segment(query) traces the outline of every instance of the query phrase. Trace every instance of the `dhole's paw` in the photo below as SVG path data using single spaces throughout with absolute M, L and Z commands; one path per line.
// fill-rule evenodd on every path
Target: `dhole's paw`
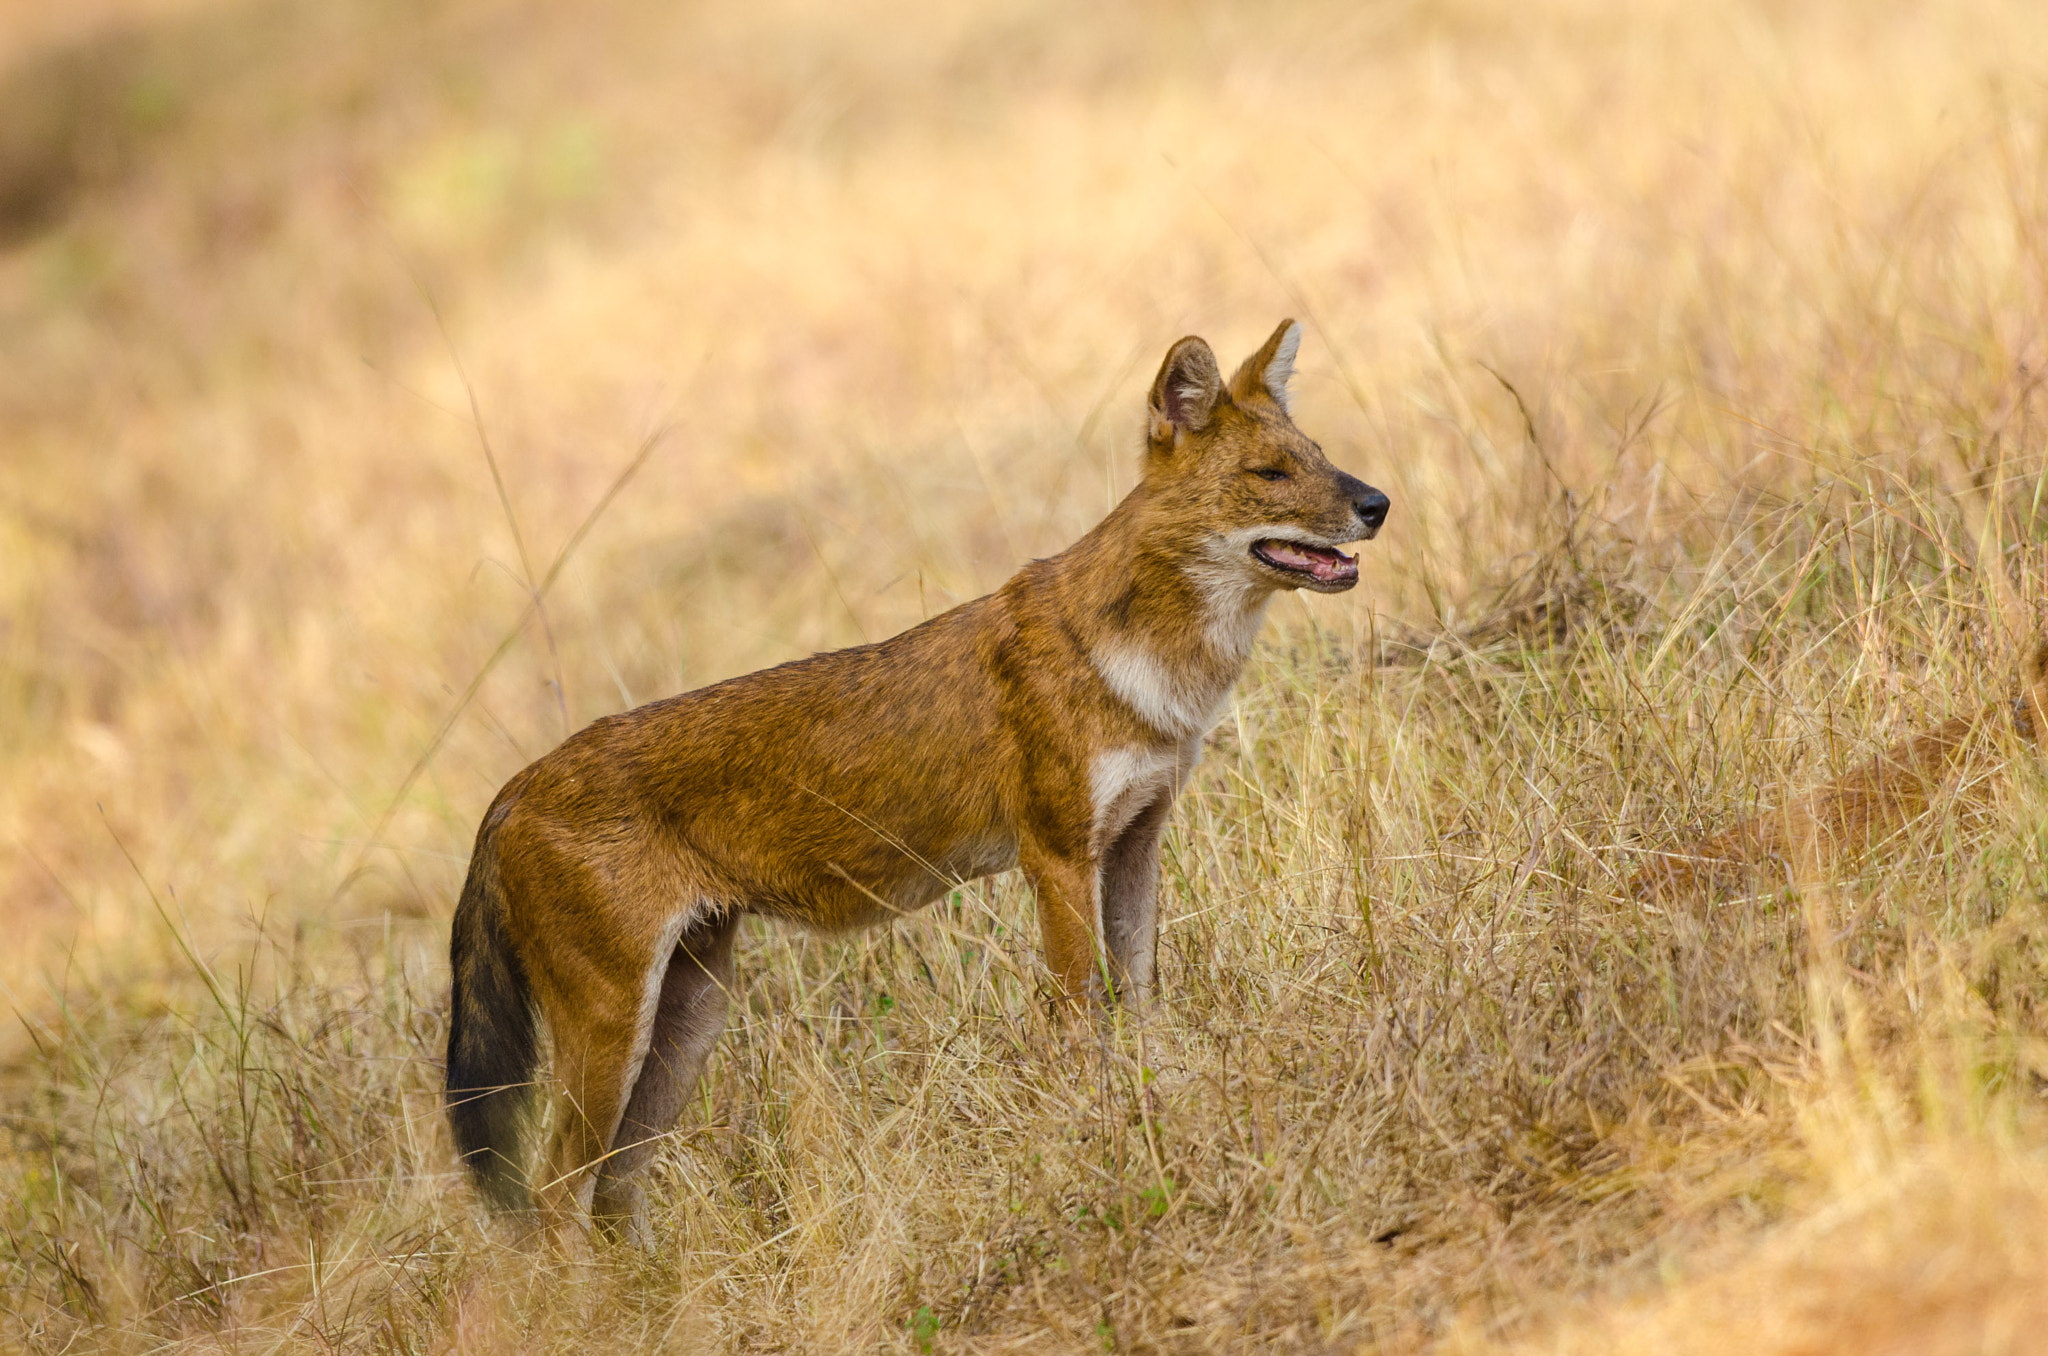
M 592 1203 L 591 1220 L 595 1235 L 606 1245 L 629 1248 L 642 1253 L 651 1253 L 656 1245 L 655 1233 L 648 1219 L 643 1192 L 635 1187 L 609 1198 L 599 1198 Z

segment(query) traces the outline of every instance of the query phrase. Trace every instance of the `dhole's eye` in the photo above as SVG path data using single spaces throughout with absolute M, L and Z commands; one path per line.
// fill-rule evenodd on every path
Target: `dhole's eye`
M 1288 471 L 1278 467 L 1253 468 L 1252 473 L 1262 479 L 1269 481 L 1279 481 L 1289 479 Z

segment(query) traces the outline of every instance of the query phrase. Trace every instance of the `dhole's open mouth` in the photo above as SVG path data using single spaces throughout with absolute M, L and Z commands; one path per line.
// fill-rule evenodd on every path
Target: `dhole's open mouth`
M 1357 559 L 1335 550 L 1292 541 L 1265 539 L 1252 544 L 1251 552 L 1260 562 L 1283 573 L 1302 577 L 1308 585 L 1321 591 L 1341 591 L 1355 584 L 1359 577 Z

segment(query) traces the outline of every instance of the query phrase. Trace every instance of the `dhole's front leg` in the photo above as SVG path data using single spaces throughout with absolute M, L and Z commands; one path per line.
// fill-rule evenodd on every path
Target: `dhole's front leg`
M 1149 999 L 1153 987 L 1157 938 L 1160 843 L 1173 805 L 1172 793 L 1161 793 L 1105 849 L 1100 868 L 1100 911 L 1105 947 L 1119 1002 L 1141 1005 Z
M 1061 853 L 1027 841 L 1020 852 L 1020 861 L 1036 896 L 1045 958 L 1065 998 L 1143 1003 L 1151 994 L 1156 947 L 1159 844 L 1172 807 L 1172 794 L 1163 794 L 1151 803 L 1096 857 L 1077 852 Z
M 1036 897 L 1043 952 L 1061 1000 L 1070 1005 L 1085 997 L 1100 1001 L 1104 996 L 1104 955 L 1100 942 L 1100 865 L 1086 854 L 1059 854 L 1028 840 L 1020 846 L 1020 863 Z

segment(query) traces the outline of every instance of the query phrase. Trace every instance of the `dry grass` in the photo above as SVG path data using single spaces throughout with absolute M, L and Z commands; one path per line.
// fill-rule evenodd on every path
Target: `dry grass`
M 2048 782 L 2009 737 L 1959 790 L 1870 857 L 1767 897 L 1642 903 L 1619 888 L 1652 852 L 1717 830 L 2004 691 L 2047 594 L 2048 15 L 2020 5 L 1431 3 L 1125 7 L 637 4 L 114 1 L 0 13 L 0 766 L 1 974 L 21 1019 L 0 1053 L 0 1344 L 33 1350 L 1474 1350 L 2039 1351 L 2048 1301 Z M 1130 483 L 1142 386 L 1167 342 L 1192 329 L 1234 357 L 1286 313 L 1306 317 L 1301 421 L 1396 503 L 1357 596 L 1284 606 L 1168 837 L 1162 1004 L 1076 1058 L 1043 1025 L 1026 899 L 1003 879 L 875 937 L 747 932 L 734 1024 L 660 1174 L 658 1250 L 558 1263 L 501 1246 L 455 1175 L 436 1107 L 446 921 L 477 816 L 500 781 L 582 721 L 629 703 L 916 621 L 1072 538 Z

